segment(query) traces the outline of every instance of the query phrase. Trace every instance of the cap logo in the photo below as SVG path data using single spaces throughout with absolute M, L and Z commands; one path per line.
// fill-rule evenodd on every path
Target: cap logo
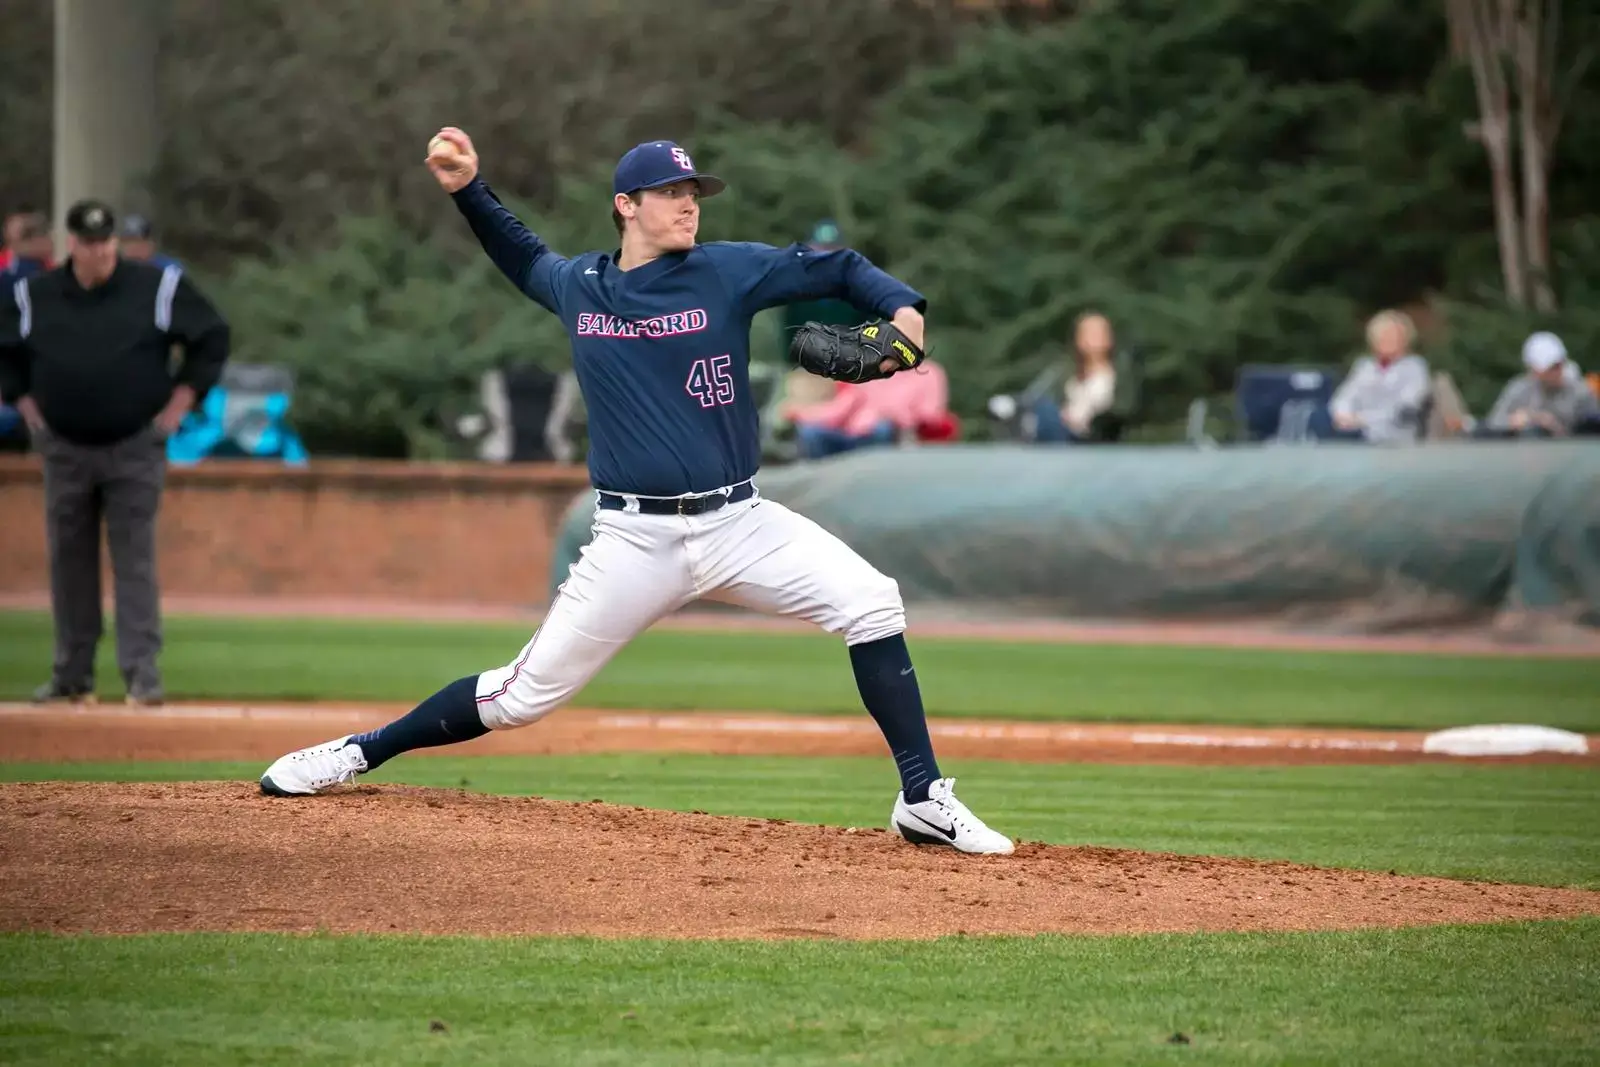
M 681 169 L 687 172 L 691 172 L 695 169 L 690 156 L 680 147 L 674 145 L 671 149 L 671 154 L 674 161 Z
M 93 227 L 99 227 L 105 224 L 105 219 L 104 214 L 99 208 L 91 208 L 85 213 L 84 222 L 86 226 Z

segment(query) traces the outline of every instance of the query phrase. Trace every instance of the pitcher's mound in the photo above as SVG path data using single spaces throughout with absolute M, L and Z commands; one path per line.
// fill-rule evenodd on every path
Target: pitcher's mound
M 0 786 L 0 928 L 74 931 L 253 930 L 701 937 L 928 937 L 960 933 L 1115 932 L 1326 929 L 1600 914 L 1600 893 L 1410 877 L 1241 860 L 1025 844 L 1012 857 L 971 857 L 910 846 L 880 829 L 847 830 L 762 820 L 386 786 L 300 800 L 263 799 L 253 783 L 116 784 L 36 783 Z

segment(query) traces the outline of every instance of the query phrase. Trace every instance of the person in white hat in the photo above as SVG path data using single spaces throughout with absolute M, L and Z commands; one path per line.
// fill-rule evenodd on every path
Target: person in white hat
M 1522 355 L 1526 372 L 1507 383 L 1485 422 L 1491 431 L 1566 436 L 1582 421 L 1600 418 L 1600 404 L 1581 376 L 1569 373 L 1570 366 L 1565 346 L 1556 334 L 1542 331 L 1531 335 L 1524 344 Z

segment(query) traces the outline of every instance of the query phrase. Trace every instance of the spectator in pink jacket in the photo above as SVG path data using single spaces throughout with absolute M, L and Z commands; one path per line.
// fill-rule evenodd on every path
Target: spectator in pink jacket
M 947 377 L 942 367 L 930 360 L 913 372 L 897 374 L 889 378 L 857 385 L 841 383 L 833 398 L 816 404 L 791 406 L 785 413 L 796 425 L 799 453 L 802 458 L 814 459 L 871 445 L 892 443 L 904 436 L 915 436 L 925 427 L 942 427 L 949 421 Z

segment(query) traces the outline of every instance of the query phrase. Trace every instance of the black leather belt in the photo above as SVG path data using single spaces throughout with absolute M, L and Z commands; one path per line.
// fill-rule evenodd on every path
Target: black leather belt
M 644 514 L 663 515 L 696 515 L 716 511 L 727 505 L 750 499 L 755 492 L 752 482 L 745 482 L 733 488 L 726 494 L 720 492 L 673 498 L 631 497 L 606 491 L 598 491 L 598 508 L 610 510 L 629 510 L 628 505 L 630 499 L 637 501 L 637 511 Z

